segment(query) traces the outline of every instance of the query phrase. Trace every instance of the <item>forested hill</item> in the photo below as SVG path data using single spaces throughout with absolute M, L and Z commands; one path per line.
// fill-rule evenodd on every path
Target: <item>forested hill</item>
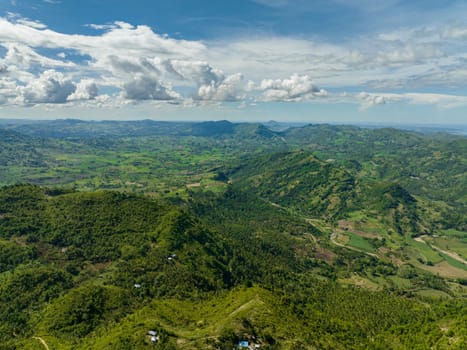
M 358 172 L 361 178 L 365 180 L 383 180 L 396 181 L 414 193 L 426 196 L 433 199 L 446 201 L 452 204 L 465 207 L 466 185 L 465 173 L 467 168 L 467 141 L 465 137 L 440 133 L 430 134 L 424 134 L 388 128 L 376 129 L 363 129 L 349 126 L 311 125 L 305 127 L 289 129 L 282 134 L 288 143 L 309 150 L 322 159 L 332 159 L 342 163 Z
M 312 217 L 338 217 L 355 205 L 356 196 L 355 187 L 355 178 L 343 168 L 332 164 L 321 161 L 308 152 L 296 152 L 276 153 L 260 157 L 255 157 L 241 161 L 238 166 L 227 172 L 228 176 L 237 187 L 256 193 L 259 197 L 281 206 L 296 210 Z
M 364 211 L 378 217 L 378 221 L 384 222 L 395 232 L 416 235 L 431 233 L 435 230 L 448 227 L 462 230 L 466 229 L 464 218 L 460 213 L 456 215 L 452 208 L 440 206 L 428 201 L 418 200 L 404 188 L 400 185 L 385 181 L 363 181 L 339 164 L 334 162 L 324 162 L 318 159 L 310 153 L 305 151 L 276 153 L 267 156 L 244 159 L 236 166 L 226 169 L 225 174 L 235 187 L 255 194 L 260 198 L 281 207 L 309 218 L 324 219 L 334 221 L 351 216 L 355 213 Z M 442 216 L 449 217 L 449 220 L 441 220 Z M 436 209 L 437 215 L 432 214 Z
M 271 130 L 263 124 L 219 122 L 189 123 L 58 120 L 54 121 L 1 121 L 0 126 L 0 349 L 143 349 L 233 349 L 243 340 L 266 349 L 466 349 L 467 345 L 467 138 L 446 134 L 424 134 L 387 128 L 371 130 L 348 126 L 312 125 Z M 148 331 L 156 331 L 159 338 L 154 343 Z

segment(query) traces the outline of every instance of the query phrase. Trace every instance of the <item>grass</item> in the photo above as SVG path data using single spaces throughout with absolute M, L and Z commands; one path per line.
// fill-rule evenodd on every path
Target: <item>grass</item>
M 456 229 L 448 229 L 446 230 L 442 230 L 441 232 L 446 235 L 449 236 L 454 236 L 459 238 L 463 238 L 466 239 L 467 237 L 467 232 L 455 230 Z
M 412 254 L 410 254 L 413 259 L 422 258 L 426 264 L 426 262 L 431 262 L 434 264 L 439 263 L 443 261 L 443 257 L 437 252 L 431 248 L 428 244 L 416 241 L 412 239 L 407 239 L 406 242 L 411 249 L 410 250 Z
M 403 289 L 408 289 L 412 287 L 412 283 L 409 279 L 398 277 L 400 276 L 389 276 L 388 279 L 393 282 L 396 287 Z
M 420 290 L 415 292 L 415 293 L 420 296 L 425 297 L 439 299 L 443 298 L 446 299 L 451 299 L 452 297 L 448 294 L 444 292 L 439 290 L 429 289 L 424 289 Z
M 345 235 L 346 235 L 350 238 L 347 244 L 353 247 L 363 250 L 367 252 L 374 252 L 374 249 L 366 238 L 357 235 L 346 231 Z
M 465 270 L 453 266 L 446 261 L 448 260 L 443 260 L 442 262 L 434 265 L 435 266 L 430 266 L 418 263 L 419 262 L 414 262 L 415 266 L 420 268 L 433 274 L 438 275 L 442 277 L 457 279 L 458 278 L 466 278 L 467 275 Z
M 467 271 L 467 265 L 466 265 L 459 261 L 453 258 L 448 255 L 441 253 L 440 254 L 451 266 Z M 465 277 L 467 278 L 467 273 Z
M 462 239 L 455 236 L 447 236 L 443 237 L 435 237 L 431 239 L 434 245 L 444 250 L 454 252 L 458 254 L 465 259 L 467 259 L 467 238 Z

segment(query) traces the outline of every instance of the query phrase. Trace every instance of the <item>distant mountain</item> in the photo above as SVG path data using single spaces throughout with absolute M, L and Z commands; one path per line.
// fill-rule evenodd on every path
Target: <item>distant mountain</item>
M 31 122 L 28 124 L 9 124 L 8 128 L 33 136 L 48 138 L 66 138 L 71 139 L 82 138 L 115 137 L 129 137 L 159 135 L 177 135 L 190 129 L 191 123 L 163 122 L 158 122 L 150 120 L 132 121 L 85 121 L 73 119 L 58 119 L 58 120 Z
M 225 135 L 229 135 L 233 133 L 235 129 L 235 124 L 225 120 L 221 121 L 212 121 L 197 123 L 192 124 L 191 129 L 188 135 L 197 136 L 203 136 L 208 137 Z
M 8 123 L 4 127 L 27 135 L 46 138 L 64 138 L 71 139 L 82 138 L 117 137 L 171 136 L 226 137 L 235 135 L 239 136 L 242 135 L 246 136 L 253 132 L 260 136 L 271 138 L 275 133 L 261 124 L 257 123 L 232 123 L 226 120 L 201 122 L 171 122 L 147 120 L 135 121 L 85 121 L 73 119 L 59 119 L 50 121 L 31 121 L 20 123 Z

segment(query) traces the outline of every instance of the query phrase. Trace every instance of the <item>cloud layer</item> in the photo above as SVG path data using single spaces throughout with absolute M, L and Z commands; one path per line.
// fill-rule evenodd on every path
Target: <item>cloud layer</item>
M 390 103 L 426 104 L 449 108 L 467 105 L 467 98 L 458 92 L 465 88 L 467 51 L 467 26 L 458 23 L 426 27 L 415 27 L 363 37 L 343 43 L 331 43 L 320 40 L 274 36 L 242 37 L 206 42 L 176 39 L 154 32 L 150 27 L 143 25 L 136 26 L 123 22 L 87 25 L 96 31 L 95 35 L 65 34 L 49 29 L 46 24 L 13 14 L 0 18 L 0 104 L 21 106 L 75 104 L 97 105 L 108 104 L 113 105 L 143 102 L 178 104 L 182 105 L 227 102 L 251 103 L 276 101 L 285 102 L 299 102 L 317 100 L 334 102 L 339 101 L 360 104 L 362 110 Z M 436 87 L 452 93 L 422 93 L 428 87 Z M 288 1 L 275 1 L 270 6 L 280 7 Z

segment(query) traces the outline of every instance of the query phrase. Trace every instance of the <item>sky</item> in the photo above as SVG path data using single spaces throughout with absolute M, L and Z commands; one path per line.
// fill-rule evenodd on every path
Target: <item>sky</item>
M 452 0 L 387 0 L 383 1 L 365 0 L 135 0 L 131 1 L 85 0 L 0 0 L 0 118 L 52 119 L 56 118 L 111 119 L 201 120 L 266 121 L 417 124 L 467 124 L 467 2 Z

